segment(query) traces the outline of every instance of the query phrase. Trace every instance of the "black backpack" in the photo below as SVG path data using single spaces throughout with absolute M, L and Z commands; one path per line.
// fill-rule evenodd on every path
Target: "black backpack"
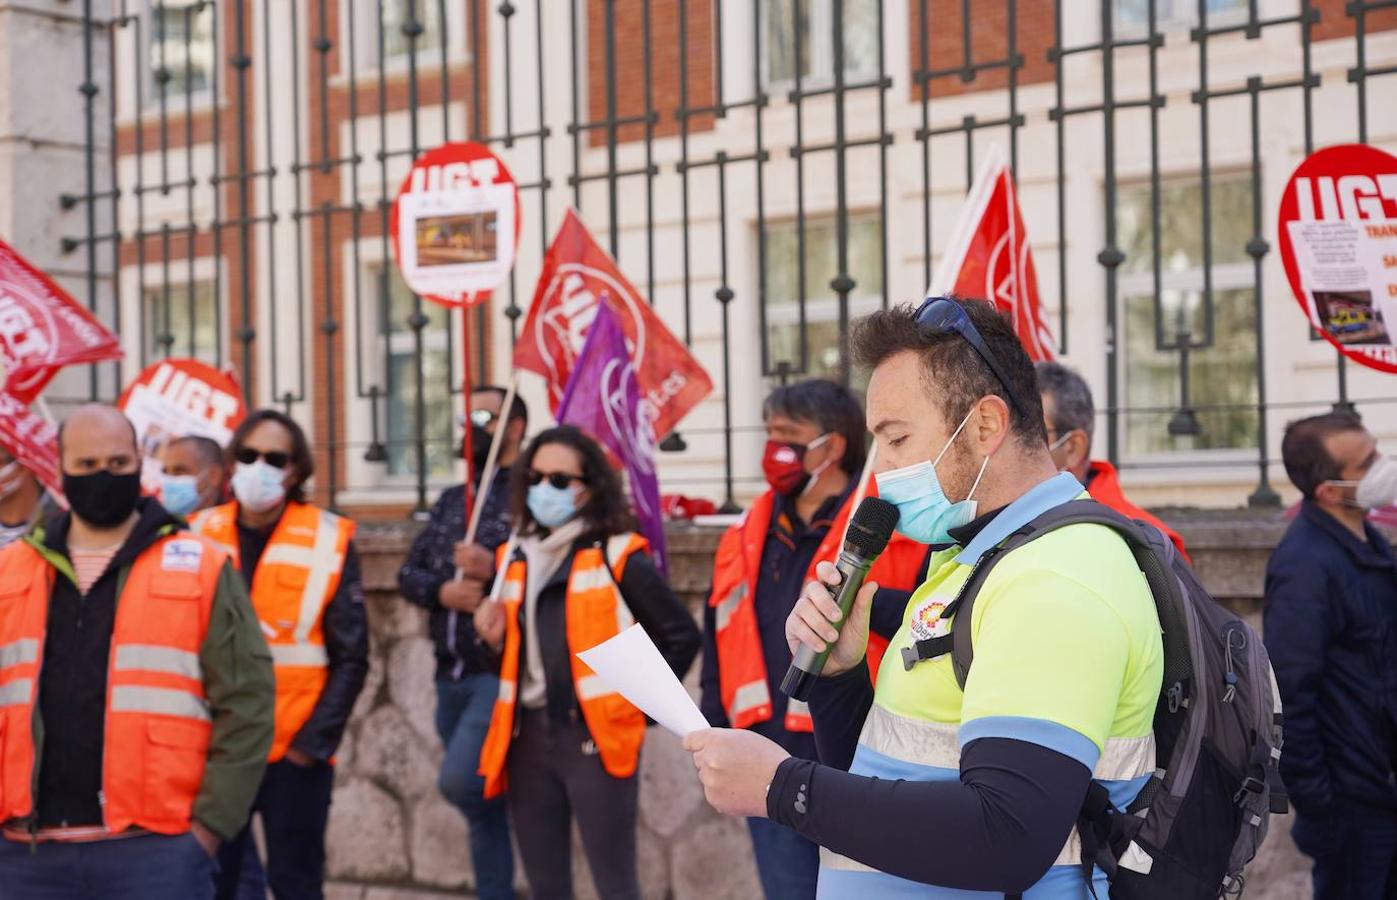
M 1277 771 L 1283 734 L 1279 696 L 1262 641 L 1250 627 L 1211 598 L 1170 540 L 1148 523 L 1133 521 L 1095 501 L 1078 499 L 1049 510 L 982 555 L 956 598 L 941 612 L 942 620 L 954 616 L 950 634 L 904 650 L 904 656 L 923 659 L 951 653 L 956 676 L 963 689 L 973 660 L 971 620 L 976 597 L 998 560 L 1011 551 L 1061 527 L 1091 523 L 1113 529 L 1129 546 L 1153 593 L 1162 629 L 1165 671 L 1154 719 L 1158 769 L 1126 810 L 1113 808 L 1105 787 L 1093 780 L 1078 818 L 1083 874 L 1090 889 L 1093 869 L 1099 866 L 1109 879 L 1111 900 L 1214 900 L 1221 896 L 1241 896 L 1244 869 L 1266 836 L 1269 815 L 1285 813 L 1289 806 Z

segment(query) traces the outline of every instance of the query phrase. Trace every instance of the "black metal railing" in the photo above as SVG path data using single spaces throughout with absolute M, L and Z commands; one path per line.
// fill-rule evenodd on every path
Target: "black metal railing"
M 1265 139 L 1272 115 L 1301 117 L 1304 150 L 1369 137 L 1370 119 L 1396 85 L 1397 59 L 1372 57 L 1372 34 L 1397 27 L 1397 0 L 1100 0 L 1096 5 L 1039 0 L 429 0 L 118 0 L 110 16 L 84 1 L 85 194 L 60 199 L 85 211 L 85 232 L 64 238 L 64 251 L 85 256 L 87 302 L 140 333 L 141 358 L 202 354 L 219 367 L 231 363 L 258 400 L 278 404 L 313 426 L 328 503 L 361 486 L 347 464 L 392 468 L 425 508 L 431 477 L 453 444 L 448 402 L 461 380 L 453 352 L 465 320 L 435 312 L 394 282 L 387 230 L 394 172 L 439 140 L 486 142 L 515 168 L 526 216 L 524 260 L 539 259 L 564 204 L 574 205 L 653 303 L 663 294 L 669 324 L 714 367 L 722 424 L 685 426 L 663 446 L 711 448 L 722 474 L 669 481 L 665 488 L 733 500 L 749 473 L 736 471 L 734 439 L 761 426 L 733 401 L 774 382 L 823 371 L 850 381 L 845 335 L 851 318 L 872 303 L 900 302 L 931 281 L 934 257 L 988 140 L 1002 141 L 1015 172 L 1036 173 L 1038 202 L 1025 212 L 1044 272 L 1039 285 L 1055 317 L 1059 350 L 1077 361 L 1105 358 L 1100 432 L 1107 457 L 1142 468 L 1175 465 L 1156 450 L 1199 439 L 1223 416 L 1250 434 L 1251 457 L 1210 456 L 1209 464 L 1255 468 L 1254 504 L 1278 502 L 1270 481 L 1276 416 L 1328 406 L 1386 409 L 1397 391 L 1352 397 L 1344 358 L 1334 355 L 1332 396 L 1320 403 L 1275 400 L 1267 376 L 1266 311 L 1289 303 L 1263 290 L 1274 255 L 1266 238 L 1277 202 Z M 471 312 L 473 378 L 485 378 L 493 328 L 517 334 L 536 273 L 521 264 L 491 303 Z M 1126 355 L 1129 310 L 1148 302 L 1153 334 L 1133 350 L 1173 369 L 1167 398 L 1132 403 L 1123 391 L 1140 362 Z M 1230 190 L 1249 192 L 1245 240 L 1218 247 L 1215 187 L 1225 174 Z M 1167 227 L 1180 214 L 1197 287 L 1172 288 Z M 1122 233 L 1122 195 L 1148 191 L 1148 237 Z M 1315 133 L 1315 94 L 1351 105 L 1342 133 Z M 1098 153 L 1095 216 L 1081 216 L 1079 151 Z M 1208 394 L 1206 379 L 1229 365 L 1245 371 L 1245 402 Z M 1223 312 L 1249 327 L 1248 352 L 1229 357 L 1219 342 Z M 1193 135 L 1165 137 L 1163 119 L 1185 103 L 1197 110 Z M 747 315 L 756 323 L 759 367 L 733 357 Z M 1082 310 L 1105 320 L 1101 350 L 1081 346 Z M 1163 208 L 1179 175 L 1198 206 L 1181 214 Z M 1215 134 L 1217 115 L 1246 120 L 1245 139 Z M 795 253 L 772 251 L 773 229 L 794 229 Z M 1150 255 L 1139 271 L 1123 246 L 1126 236 Z M 1306 326 L 1287 308 L 1292 333 Z

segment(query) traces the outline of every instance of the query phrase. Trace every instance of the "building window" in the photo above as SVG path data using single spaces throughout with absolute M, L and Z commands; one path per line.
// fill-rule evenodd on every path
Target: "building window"
M 361 9 L 359 21 L 371 23 L 378 20 L 381 28 L 383 61 L 391 62 L 408 58 L 414 42 L 403 30 L 414 19 L 422 30 L 415 40 L 416 53 L 420 55 L 433 51 L 439 51 L 445 41 L 447 28 L 443 24 L 443 6 L 440 0 L 358 0 Z M 372 67 L 379 60 L 378 32 L 371 28 L 358 29 L 367 39 L 367 46 L 362 48 L 361 59 Z
M 840 342 L 838 297 L 828 285 L 838 273 L 838 252 L 836 223 L 833 217 L 809 218 L 804 219 L 805 319 L 808 365 L 805 376 L 839 378 Z M 793 373 L 801 373 L 800 272 L 799 268 L 801 231 L 796 220 L 766 223 L 765 287 L 768 349 L 771 369 L 777 370 L 784 361 Z M 849 319 L 880 309 L 883 295 L 881 233 L 881 219 L 876 215 L 850 215 L 848 230 L 849 275 L 856 284 L 849 297 Z
M 1198 0 L 1153 0 L 1155 8 L 1156 29 L 1161 30 L 1193 27 L 1199 24 Z M 1149 11 L 1152 0 L 1114 0 L 1115 26 L 1125 37 L 1145 34 L 1149 27 Z M 1247 0 L 1205 0 L 1208 26 L 1215 27 L 1234 24 L 1245 19 L 1247 12 Z
M 212 280 L 196 280 L 172 282 L 168 284 L 145 284 L 141 290 L 144 330 L 143 363 L 167 357 L 194 358 L 214 366 L 219 363 L 217 318 L 220 313 Z
M 1161 281 L 1158 336 L 1152 267 L 1151 187 L 1134 185 L 1121 191 L 1117 212 L 1122 248 L 1126 255 L 1119 284 L 1124 308 L 1123 374 L 1127 409 L 1122 418 L 1127 452 L 1133 454 L 1254 447 L 1257 439 L 1257 334 L 1253 265 L 1244 248 L 1251 235 L 1251 178 L 1228 176 L 1211 180 L 1212 296 L 1213 332 L 1211 345 L 1201 346 L 1207 336 L 1202 245 L 1203 210 L 1201 184 L 1196 180 L 1164 183 L 1160 191 L 1160 231 Z M 1196 435 L 1170 436 L 1168 425 L 1181 400 L 1180 355 L 1176 348 L 1185 333 L 1194 349 L 1189 352 L 1190 397 L 1201 432 Z
M 765 86 L 792 86 L 799 72 L 803 88 L 832 84 L 834 80 L 833 0 L 762 0 L 764 47 L 762 81 Z M 843 0 L 844 75 L 846 80 L 861 81 L 876 77 L 879 69 L 878 0 Z M 797 58 L 797 36 L 800 44 Z
M 150 80 L 151 94 L 156 100 L 197 95 L 212 89 L 215 56 L 214 35 L 215 5 L 207 0 L 148 0 L 147 32 L 148 37 L 147 70 Z
M 377 337 L 377 356 L 386 370 L 378 385 L 385 391 L 387 472 L 391 476 L 415 476 L 417 472 L 417 358 L 414 334 L 409 322 L 416 309 L 415 298 L 394 265 L 386 268 L 388 294 L 386 332 Z M 428 321 L 422 332 L 423 342 L 422 365 L 425 406 L 423 428 L 429 477 L 449 478 L 453 473 L 457 455 L 453 446 L 453 401 L 451 391 L 450 349 L 447 323 L 448 309 L 424 300 L 420 306 Z M 373 266 L 366 274 L 366 283 L 381 289 L 385 267 Z

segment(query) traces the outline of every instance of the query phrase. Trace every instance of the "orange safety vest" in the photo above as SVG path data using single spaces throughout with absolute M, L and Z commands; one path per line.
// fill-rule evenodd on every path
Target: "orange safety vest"
M 328 661 L 322 628 L 324 611 L 338 589 L 349 544 L 356 530 L 355 522 L 305 503 L 289 502 L 258 562 L 249 593 L 273 659 L 276 688 L 275 733 L 268 761 L 280 760 L 312 713 L 328 677 Z M 238 505 L 234 502 L 197 513 L 190 526 L 224 549 L 236 568 L 239 564 L 239 542 L 236 525 Z
M 618 588 L 630 555 L 648 550 L 648 542 L 638 535 L 627 533 L 610 537 L 604 551 L 600 545 L 578 548 L 574 555 L 566 589 L 566 635 L 575 692 L 588 730 L 606 772 L 615 778 L 627 778 L 635 774 L 646 725 L 644 714 L 604 684 L 577 654 L 612 638 L 635 622 Z M 494 798 L 507 788 L 506 767 L 509 745 L 516 731 L 516 709 L 523 635 L 520 620 L 525 594 L 527 562 L 518 555 L 506 567 L 500 600 L 504 604 L 506 627 L 500 673 L 500 685 L 489 728 L 481 750 L 479 774 L 485 777 L 485 797 Z M 504 566 L 506 544 L 497 549 L 497 566 Z
M 1089 464 L 1086 488 L 1092 498 L 1131 519 L 1142 520 L 1157 527 L 1176 547 L 1187 562 L 1192 562 L 1186 550 L 1182 537 L 1157 517 L 1132 503 L 1125 497 L 1117 470 L 1109 461 L 1093 460 Z
M 755 594 L 761 559 L 776 501 L 775 494 L 769 490 L 757 499 L 741 520 L 724 533 L 715 556 L 713 589 L 708 603 L 715 609 L 717 651 L 721 701 L 733 728 L 745 728 L 772 718 L 767 663 L 763 654 L 756 616 Z M 869 572 L 868 579 L 886 588 L 913 590 L 927 548 L 896 535 Z M 804 580 L 814 580 L 817 562 L 836 560 L 851 511 L 852 491 L 817 549 Z M 790 732 L 814 731 L 806 702 L 790 699 L 783 726 Z M 876 679 L 876 667 L 886 649 L 887 640 L 872 634 L 867 655 L 871 673 Z
M 108 668 L 101 800 L 104 828 L 114 835 L 135 825 L 161 834 L 179 834 L 189 831 L 193 806 L 202 782 L 213 730 L 199 660 L 225 555 L 209 542 L 183 531 L 162 538 L 145 550 L 132 565 L 117 604 Z M 43 553 L 26 539 L 0 550 L 0 822 L 28 820 L 35 813 L 37 693 L 43 661 L 48 611 L 56 570 Z

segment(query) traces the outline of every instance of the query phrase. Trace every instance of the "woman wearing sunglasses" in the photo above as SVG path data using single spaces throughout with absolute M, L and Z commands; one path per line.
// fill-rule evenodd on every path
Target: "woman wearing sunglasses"
M 268 855 L 265 880 L 277 898 L 322 898 L 324 840 L 333 783 L 332 760 L 368 670 L 368 630 L 358 556 L 352 543 L 355 523 L 307 503 L 305 486 L 313 471 L 313 460 L 305 434 L 295 421 L 276 410 L 253 411 L 234 433 L 229 450 L 234 501 L 197 514 L 191 527 L 221 545 L 247 582 L 254 608 L 273 658 L 276 683 L 275 731 L 267 768 L 252 810 L 262 816 Z M 247 828 L 220 851 L 219 899 L 265 892 L 264 876 Z
M 475 617 L 479 635 L 502 652 L 499 695 L 480 759 L 488 797 L 505 791 L 532 897 L 544 900 L 572 897 L 571 820 L 575 814 L 598 895 L 608 898 L 640 898 L 636 864 L 637 765 L 647 723 L 642 713 L 600 682 L 576 656 L 637 622 L 645 629 L 675 673 L 682 678 L 697 653 L 701 639 L 695 623 L 648 556 L 646 541 L 637 535 L 621 481 L 598 445 L 576 427 L 562 426 L 538 434 L 515 465 L 511 487 L 511 508 L 518 537 L 513 554 L 498 553 L 503 572 L 498 602 L 483 603 Z

